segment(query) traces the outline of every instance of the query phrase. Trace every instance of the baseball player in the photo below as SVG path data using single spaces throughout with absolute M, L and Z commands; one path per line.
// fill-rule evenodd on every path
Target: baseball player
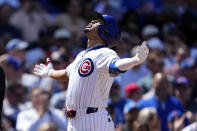
M 139 48 L 135 56 L 131 58 L 120 59 L 115 51 L 109 48 L 114 46 L 120 38 L 120 30 L 118 24 L 112 16 L 108 15 L 102 15 L 96 11 L 95 17 L 86 27 L 84 31 L 88 38 L 87 49 L 79 53 L 75 59 L 66 69 L 58 70 L 54 70 L 52 64 L 48 58 L 46 66 L 45 64 L 36 65 L 34 69 L 34 74 L 42 77 L 44 76 L 48 76 L 57 80 L 62 81 L 69 81 L 68 86 L 66 98 L 66 113 L 68 117 L 68 131 L 114 131 L 114 125 L 111 118 L 106 110 L 109 93 L 112 84 L 115 76 L 126 71 L 134 66 L 144 62 L 150 52 L 144 41 Z

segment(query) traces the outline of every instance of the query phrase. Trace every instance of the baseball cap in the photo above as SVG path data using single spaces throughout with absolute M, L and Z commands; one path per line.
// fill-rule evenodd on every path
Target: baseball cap
M 151 39 L 147 40 L 147 45 L 152 49 L 156 49 L 163 50 L 164 48 L 163 42 L 158 38 L 156 37 L 152 37 L 154 38 L 149 38 Z
M 24 50 L 28 47 L 28 43 L 22 40 L 18 39 L 12 39 L 7 43 L 6 47 L 6 51 L 9 51 L 17 49 L 18 50 Z
M 124 107 L 124 111 L 123 109 L 124 114 L 127 114 L 134 109 L 139 109 L 139 108 L 136 102 L 132 101 L 128 102 Z
M 142 35 L 143 37 L 153 35 L 155 35 L 159 33 L 159 29 L 154 25 L 146 25 L 142 30 Z
M 125 86 L 125 91 L 126 97 L 127 97 L 131 96 L 129 95 L 134 93 L 139 90 L 140 90 L 140 88 L 137 83 L 131 83 Z
M 61 29 L 57 29 L 54 33 L 54 38 L 57 39 L 68 39 L 72 36 L 71 35 L 70 31 L 64 28 L 59 28 Z
M 179 76 L 176 80 L 176 86 L 177 88 L 186 87 L 191 87 L 188 79 L 184 76 Z
M 8 56 L 8 59 L 7 57 L 6 61 L 8 64 L 13 66 L 16 70 L 20 68 L 22 64 L 22 62 L 18 59 L 12 56 Z
M 182 116 L 182 112 L 178 110 L 173 110 L 173 111 L 169 113 L 167 118 L 168 122 L 170 122 L 176 117 L 181 117 Z
M 183 76 L 179 76 L 176 81 L 177 84 L 189 84 L 189 82 L 187 78 Z
M 195 60 L 192 58 L 187 58 L 181 62 L 180 67 L 182 69 L 189 68 L 195 65 Z

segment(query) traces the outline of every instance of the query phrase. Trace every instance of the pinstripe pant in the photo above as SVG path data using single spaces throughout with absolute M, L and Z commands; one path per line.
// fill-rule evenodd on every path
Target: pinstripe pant
M 106 110 L 104 109 L 95 113 L 86 114 L 82 116 L 77 117 L 70 119 L 68 119 L 68 127 L 67 131 L 114 131 L 114 124 L 110 116 Z

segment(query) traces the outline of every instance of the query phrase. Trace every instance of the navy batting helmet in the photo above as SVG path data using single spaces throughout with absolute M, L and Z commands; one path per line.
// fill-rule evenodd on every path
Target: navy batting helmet
M 115 45 L 120 38 L 120 34 L 121 35 L 119 26 L 115 19 L 112 16 L 108 15 L 102 15 L 98 12 L 95 12 L 95 16 L 98 20 L 98 18 L 103 20 L 104 22 L 104 24 L 101 24 L 98 29 L 98 33 L 101 38 L 106 42 L 107 46 L 111 48 L 111 47 L 115 46 Z

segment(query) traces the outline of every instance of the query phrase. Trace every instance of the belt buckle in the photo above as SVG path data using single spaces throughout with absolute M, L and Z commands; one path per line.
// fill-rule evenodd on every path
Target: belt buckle
M 76 115 L 76 111 L 72 110 L 65 110 L 65 113 L 68 118 L 74 118 Z

